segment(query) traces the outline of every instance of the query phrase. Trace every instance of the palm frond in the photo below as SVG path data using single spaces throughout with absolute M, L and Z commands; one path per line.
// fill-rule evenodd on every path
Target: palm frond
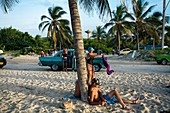
M 1 0 L 0 4 L 2 9 L 5 13 L 8 13 L 8 10 L 11 10 L 12 6 L 17 3 L 19 3 L 19 0 Z
M 143 18 L 147 16 L 149 12 L 150 13 L 156 5 L 152 5 L 154 6 L 150 6 L 141 16 L 141 18 Z
M 45 30 L 47 26 L 50 26 L 50 23 L 48 23 L 45 25 L 44 26 L 42 30 L 43 32 Z
M 41 21 L 43 21 L 44 19 L 53 20 L 45 15 L 42 15 L 41 17 Z
M 94 2 L 95 4 L 94 0 L 79 0 L 80 7 L 81 5 L 85 11 L 89 13 L 93 12 L 94 10 L 94 4 L 95 6 Z
M 51 23 L 48 21 L 44 21 L 40 23 L 39 26 L 39 30 L 41 30 L 41 29 L 44 24 Z

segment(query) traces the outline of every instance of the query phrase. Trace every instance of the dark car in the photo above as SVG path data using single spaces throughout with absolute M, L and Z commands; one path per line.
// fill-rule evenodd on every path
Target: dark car
M 6 59 L 2 56 L 0 56 L 0 68 L 1 68 L 7 64 L 7 63 Z

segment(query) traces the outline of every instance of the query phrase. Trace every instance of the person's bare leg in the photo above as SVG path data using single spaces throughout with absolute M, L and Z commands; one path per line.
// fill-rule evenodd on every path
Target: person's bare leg
M 124 103 L 131 104 L 137 104 L 139 101 L 140 97 L 138 97 L 138 98 L 134 100 L 130 100 L 122 99 Z
M 66 69 L 65 69 L 67 72 L 67 61 L 66 64 Z
M 92 75 L 92 68 L 88 63 L 87 67 L 88 66 L 87 68 L 88 72 L 88 85 L 91 85 Z
M 95 78 L 95 73 L 93 69 L 92 71 L 92 78 L 91 79 Z
M 133 111 L 133 109 L 131 108 L 127 108 L 127 107 L 121 97 L 117 89 L 117 87 L 114 91 L 113 89 L 109 94 L 110 99 L 111 98 L 115 95 L 117 100 L 119 101 L 122 106 L 122 108 L 126 110 Z
M 91 85 L 92 75 L 91 71 L 92 73 L 92 70 L 88 70 L 90 71 L 88 75 L 88 85 Z
M 64 64 L 65 65 L 63 60 L 63 71 L 65 71 L 65 70 L 64 66 L 65 68 Z

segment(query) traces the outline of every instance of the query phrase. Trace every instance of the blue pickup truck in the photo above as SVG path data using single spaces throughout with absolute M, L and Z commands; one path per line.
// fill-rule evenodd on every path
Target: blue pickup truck
M 51 68 L 53 71 L 62 70 L 63 66 L 62 59 L 62 54 L 63 50 L 59 50 L 54 56 L 51 56 L 39 57 L 39 62 L 37 63 L 41 66 L 47 66 L 51 67 Z M 74 49 L 68 49 L 68 57 L 67 55 L 68 59 L 67 57 L 68 68 L 70 68 L 76 70 L 75 59 L 77 58 L 74 58 L 74 53 L 75 53 Z M 98 58 L 94 58 L 93 63 L 94 71 L 97 72 L 101 70 L 101 68 L 105 68 L 103 62 L 102 57 L 96 57 Z M 86 58 L 87 51 L 85 51 L 85 56 Z

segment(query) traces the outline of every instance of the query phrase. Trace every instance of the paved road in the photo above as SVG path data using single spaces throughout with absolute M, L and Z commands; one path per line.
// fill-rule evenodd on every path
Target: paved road
M 116 62 L 111 62 L 110 64 L 112 69 L 116 70 L 114 71 L 125 72 L 131 72 L 136 73 L 134 72 L 147 73 L 169 73 L 170 75 L 170 65 L 159 65 L 152 63 L 154 64 L 144 63 L 137 63 L 131 62 L 133 63 L 129 62 L 128 63 L 124 62 L 118 62 L 120 63 Z
M 170 75 L 170 65 L 158 65 L 154 62 L 149 63 L 147 62 L 143 62 L 129 61 L 115 60 L 111 60 L 109 59 L 108 61 L 111 67 L 111 69 L 115 70 L 117 72 L 130 72 L 134 73 L 138 72 L 143 73 L 169 73 Z M 39 66 L 37 63 L 18 63 L 8 62 L 8 64 L 4 67 L 3 68 L 3 69 L 12 70 L 22 70 L 39 71 L 51 71 L 50 67 Z M 105 69 L 103 69 L 100 71 L 105 71 Z

